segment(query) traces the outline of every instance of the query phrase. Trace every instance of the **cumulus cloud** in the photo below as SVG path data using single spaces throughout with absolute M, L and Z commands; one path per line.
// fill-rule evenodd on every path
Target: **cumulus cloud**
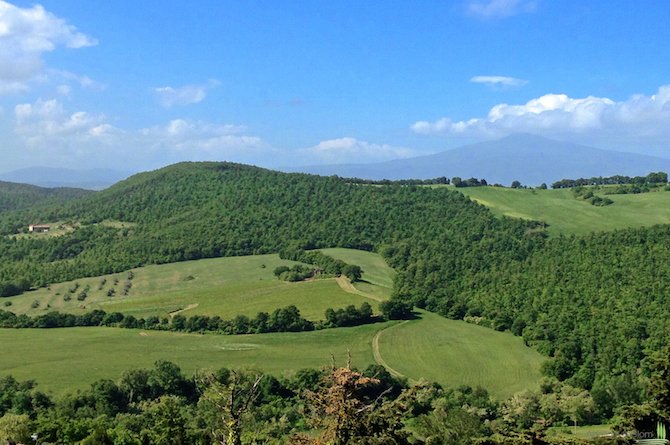
M 470 1 L 467 5 L 467 11 L 470 15 L 485 19 L 500 19 L 524 13 L 534 12 L 536 8 L 536 2 L 529 0 L 476 0 Z
M 340 138 L 322 141 L 315 146 L 302 150 L 303 155 L 310 157 L 314 164 L 321 163 L 333 164 L 352 163 L 379 162 L 393 159 L 410 157 L 420 154 L 412 149 L 384 144 L 376 144 L 362 141 L 352 137 L 343 137 Z
M 572 137 L 584 141 L 597 142 L 607 140 L 618 140 L 624 143 L 634 143 L 660 144 L 665 143 L 670 135 L 670 84 L 659 88 L 655 95 L 635 95 L 624 101 L 617 101 L 604 97 L 572 98 L 564 94 L 548 94 L 519 105 L 500 104 L 491 108 L 487 116 L 457 121 L 444 117 L 435 121 L 418 121 L 410 127 L 415 133 L 475 137 L 499 137 L 514 133 L 523 132 L 552 136 Z
M 174 119 L 166 124 L 143 129 L 139 131 L 139 136 L 145 145 L 155 151 L 160 151 L 173 156 L 185 156 L 190 160 L 229 160 L 242 161 L 250 159 L 270 149 L 260 137 L 245 134 L 247 129 L 243 126 L 228 124 L 215 124 L 199 121 L 191 121 L 183 119 Z
M 14 134 L 16 138 L 15 146 L 29 158 L 39 158 L 41 162 L 56 165 L 74 165 L 79 164 L 83 166 L 119 163 L 124 162 L 135 167 L 158 166 L 185 160 L 226 160 L 240 162 L 257 163 L 276 153 L 259 137 L 249 134 L 245 126 L 178 119 L 174 119 L 164 124 L 133 130 L 120 128 L 114 125 L 107 116 L 83 111 L 69 111 L 56 99 L 40 100 L 30 103 L 17 104 L 14 109 Z
M 64 110 L 62 104 L 53 98 L 52 100 L 39 100 L 33 104 L 27 103 L 16 105 L 14 111 L 16 122 L 15 131 L 24 141 L 30 147 L 56 150 L 66 148 L 73 148 L 79 143 L 83 143 L 99 137 L 107 132 L 102 129 L 112 129 L 105 121 L 105 116 L 79 111 L 70 114 Z
M 28 8 L 20 8 L 5 1 L 0 0 L 0 94 L 6 93 L 25 92 L 28 88 L 28 82 L 43 72 L 42 54 L 55 50 L 59 46 L 64 46 L 70 48 L 80 48 L 97 44 L 96 40 L 80 32 L 73 26 L 49 12 L 39 5 Z
M 483 84 L 494 89 L 510 88 L 523 86 L 529 82 L 525 80 L 512 77 L 502 76 L 475 76 L 470 79 L 470 82 L 475 83 Z
M 210 80 L 207 84 L 201 85 L 187 85 L 180 87 L 175 87 L 167 86 L 154 88 L 154 91 L 157 96 L 160 103 L 163 107 L 169 108 L 174 106 L 198 103 L 205 99 L 207 91 L 212 88 L 216 87 L 219 83 L 218 81 Z

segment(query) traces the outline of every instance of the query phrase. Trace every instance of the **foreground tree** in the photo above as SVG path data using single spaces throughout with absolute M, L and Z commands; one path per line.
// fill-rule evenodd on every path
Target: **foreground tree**
M 211 374 L 202 377 L 200 381 L 204 391 L 199 404 L 201 409 L 209 412 L 211 424 L 211 434 L 216 443 L 223 445 L 241 445 L 242 429 L 242 419 L 248 412 L 261 393 L 259 386 L 264 376 L 259 372 L 253 371 L 231 371 L 219 376 Z
M 374 399 L 364 397 L 369 387 L 379 384 L 379 380 L 373 377 L 367 377 L 360 373 L 351 369 L 348 363 L 347 367 L 335 368 L 326 378 L 326 384 L 323 390 L 316 392 L 307 391 L 306 395 L 311 412 L 310 417 L 312 426 L 321 433 L 317 436 L 301 434 L 292 437 L 288 443 L 296 445 L 316 445 L 324 444 L 335 445 L 358 444 L 408 444 L 409 435 L 404 429 L 401 416 L 406 409 L 403 395 L 392 401 L 383 401 L 385 394 L 389 391 L 384 391 Z

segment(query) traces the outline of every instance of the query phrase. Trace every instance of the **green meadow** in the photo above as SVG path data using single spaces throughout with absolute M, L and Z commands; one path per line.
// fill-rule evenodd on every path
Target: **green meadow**
M 461 321 L 450 320 L 426 311 L 419 311 L 420 318 L 390 326 L 380 332 L 377 340 L 379 352 L 386 365 L 397 373 L 416 381 L 422 380 L 435 381 L 449 387 L 454 387 L 465 384 L 474 387 L 480 386 L 487 389 L 496 397 L 504 398 L 526 389 L 536 389 L 541 376 L 540 367 L 545 358 L 536 351 L 524 345 L 522 339 L 509 333 L 503 333 Z
M 379 299 L 388 299 L 391 294 L 393 285 L 394 271 L 384 260 L 380 255 L 370 252 L 352 249 L 338 248 L 332 248 L 330 249 L 321 249 L 325 254 L 350 264 L 355 264 L 361 267 L 363 272 L 361 281 L 354 283 L 355 289 Z
M 537 387 L 542 356 L 511 335 L 420 311 L 420 318 L 406 322 L 385 322 L 350 328 L 327 329 L 313 332 L 242 335 L 191 334 L 116 328 L 0 329 L 0 375 L 11 374 L 20 379 L 34 378 L 42 388 L 58 393 L 69 389 L 82 388 L 99 378 L 117 379 L 125 369 L 149 367 L 158 359 L 174 361 L 188 374 L 204 368 L 234 367 L 256 367 L 279 376 L 302 368 L 328 366 L 332 357 L 343 363 L 349 350 L 354 365 L 360 369 L 376 362 L 413 381 L 428 380 L 452 387 L 461 385 L 482 386 L 498 397 L 506 397 L 520 390 Z M 250 315 L 295 303 L 307 318 L 320 319 L 326 307 L 340 307 L 374 299 L 386 299 L 390 294 L 394 272 L 378 254 L 348 249 L 324 249 L 325 254 L 362 266 L 364 280 L 350 287 L 331 278 L 300 283 L 287 283 L 277 280 L 272 273 L 275 266 L 292 263 L 273 255 L 212 259 L 146 267 L 134 270 L 133 286 L 128 297 L 106 297 L 106 291 L 116 278 L 122 284 L 127 278 L 127 273 L 106 276 L 106 286 L 97 292 L 101 277 L 78 280 L 81 288 L 89 284 L 91 296 L 69 307 L 58 298 L 72 286 L 73 281 L 8 299 L 14 303 L 10 309 L 23 308 L 30 313 L 40 313 L 44 308 L 30 309 L 30 302 L 40 299 L 52 309 L 79 311 L 101 308 L 139 315 L 168 313 L 181 308 L 185 314 L 221 314 L 232 317 L 241 313 Z
M 456 189 L 474 200 L 490 208 L 495 214 L 546 222 L 551 235 L 568 234 L 586 234 L 596 231 L 605 231 L 670 223 L 670 191 L 658 191 L 638 194 L 616 195 L 604 195 L 601 190 L 594 189 L 595 194 L 611 199 L 615 204 L 602 207 L 595 206 L 581 199 L 576 199 L 570 189 L 543 190 L 537 189 L 516 189 L 497 187 L 471 187 Z
M 358 306 L 367 299 L 361 296 L 343 291 L 334 279 L 321 279 L 303 282 L 290 283 L 279 280 L 273 275 L 273 269 L 280 265 L 293 265 L 295 262 L 280 259 L 278 255 L 259 255 L 251 256 L 207 259 L 160 265 L 153 265 L 131 270 L 133 277 L 130 281 L 128 272 L 81 279 L 53 285 L 3 300 L 12 303 L 7 309 L 16 313 L 39 314 L 54 310 L 73 313 L 82 313 L 96 309 L 112 312 L 116 311 L 140 317 L 153 315 L 164 316 L 178 311 L 186 316 L 198 314 L 231 318 L 241 314 L 252 317 L 261 311 L 270 312 L 275 309 L 293 304 L 297 306 L 305 318 L 312 320 L 323 319 L 325 310 L 330 307 L 339 308 L 352 304 Z M 87 288 L 85 300 L 79 300 L 78 296 Z M 124 295 L 126 283 L 131 283 L 128 293 Z
M 83 389 L 96 380 L 104 378 L 117 380 L 124 371 L 133 368 L 151 368 L 156 360 L 168 360 L 178 364 L 188 376 L 200 369 L 254 367 L 278 375 L 309 367 L 319 368 L 331 364 L 331 354 L 340 365 L 346 363 L 348 351 L 356 367 L 363 368 L 374 363 L 370 340 L 377 330 L 394 322 L 300 333 L 280 333 L 241 335 L 194 334 L 101 327 L 45 329 L 0 329 L 0 376 L 9 374 L 20 380 L 34 379 L 42 390 L 60 393 L 74 389 Z

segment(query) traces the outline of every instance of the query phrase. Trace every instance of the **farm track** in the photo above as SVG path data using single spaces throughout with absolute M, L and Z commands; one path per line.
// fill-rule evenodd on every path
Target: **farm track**
M 195 308 L 199 306 L 198 302 L 193 304 L 190 304 L 187 306 L 183 308 L 169 313 L 170 318 L 174 317 L 176 315 L 181 313 Z
M 346 292 L 362 296 L 369 299 L 379 302 L 385 301 L 382 298 L 363 292 L 355 288 L 348 278 L 342 275 L 343 276 L 336 277 L 335 279 L 340 288 Z
M 406 320 L 401 323 L 384 328 L 376 332 L 372 340 L 371 345 L 374 359 L 376 363 L 386 368 L 393 376 L 401 378 L 406 378 L 412 382 L 412 380 L 389 365 L 384 359 L 381 354 L 379 346 L 379 340 L 383 332 L 387 330 L 407 323 L 410 320 Z M 336 281 L 343 291 L 362 296 L 379 302 L 383 301 L 382 299 L 363 292 L 355 288 L 348 278 L 344 276 L 336 277 Z
M 386 331 L 395 327 L 398 327 L 406 323 L 410 320 L 406 320 L 400 323 L 390 326 L 380 330 L 375 334 L 372 340 L 372 350 L 374 359 L 376 363 L 385 367 L 389 372 L 389 373 L 395 377 L 402 378 L 407 378 L 413 384 L 414 380 L 401 373 L 390 366 L 383 358 L 380 351 L 379 344 L 379 340 L 382 334 Z

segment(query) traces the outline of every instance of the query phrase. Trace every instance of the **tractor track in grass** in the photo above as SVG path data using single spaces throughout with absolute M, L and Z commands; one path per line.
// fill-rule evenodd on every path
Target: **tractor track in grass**
M 409 320 L 402 321 L 403 322 L 386 327 L 376 332 L 372 340 L 371 344 L 373 355 L 375 362 L 388 370 L 394 377 L 405 378 L 411 381 L 412 380 L 389 365 L 384 359 L 381 354 L 379 346 L 379 340 L 383 332 L 387 331 L 389 329 L 400 326 L 408 322 Z M 362 296 L 378 302 L 385 301 L 378 297 L 370 295 L 355 288 L 348 278 L 344 276 L 336 277 L 336 281 L 342 290 L 346 292 Z

